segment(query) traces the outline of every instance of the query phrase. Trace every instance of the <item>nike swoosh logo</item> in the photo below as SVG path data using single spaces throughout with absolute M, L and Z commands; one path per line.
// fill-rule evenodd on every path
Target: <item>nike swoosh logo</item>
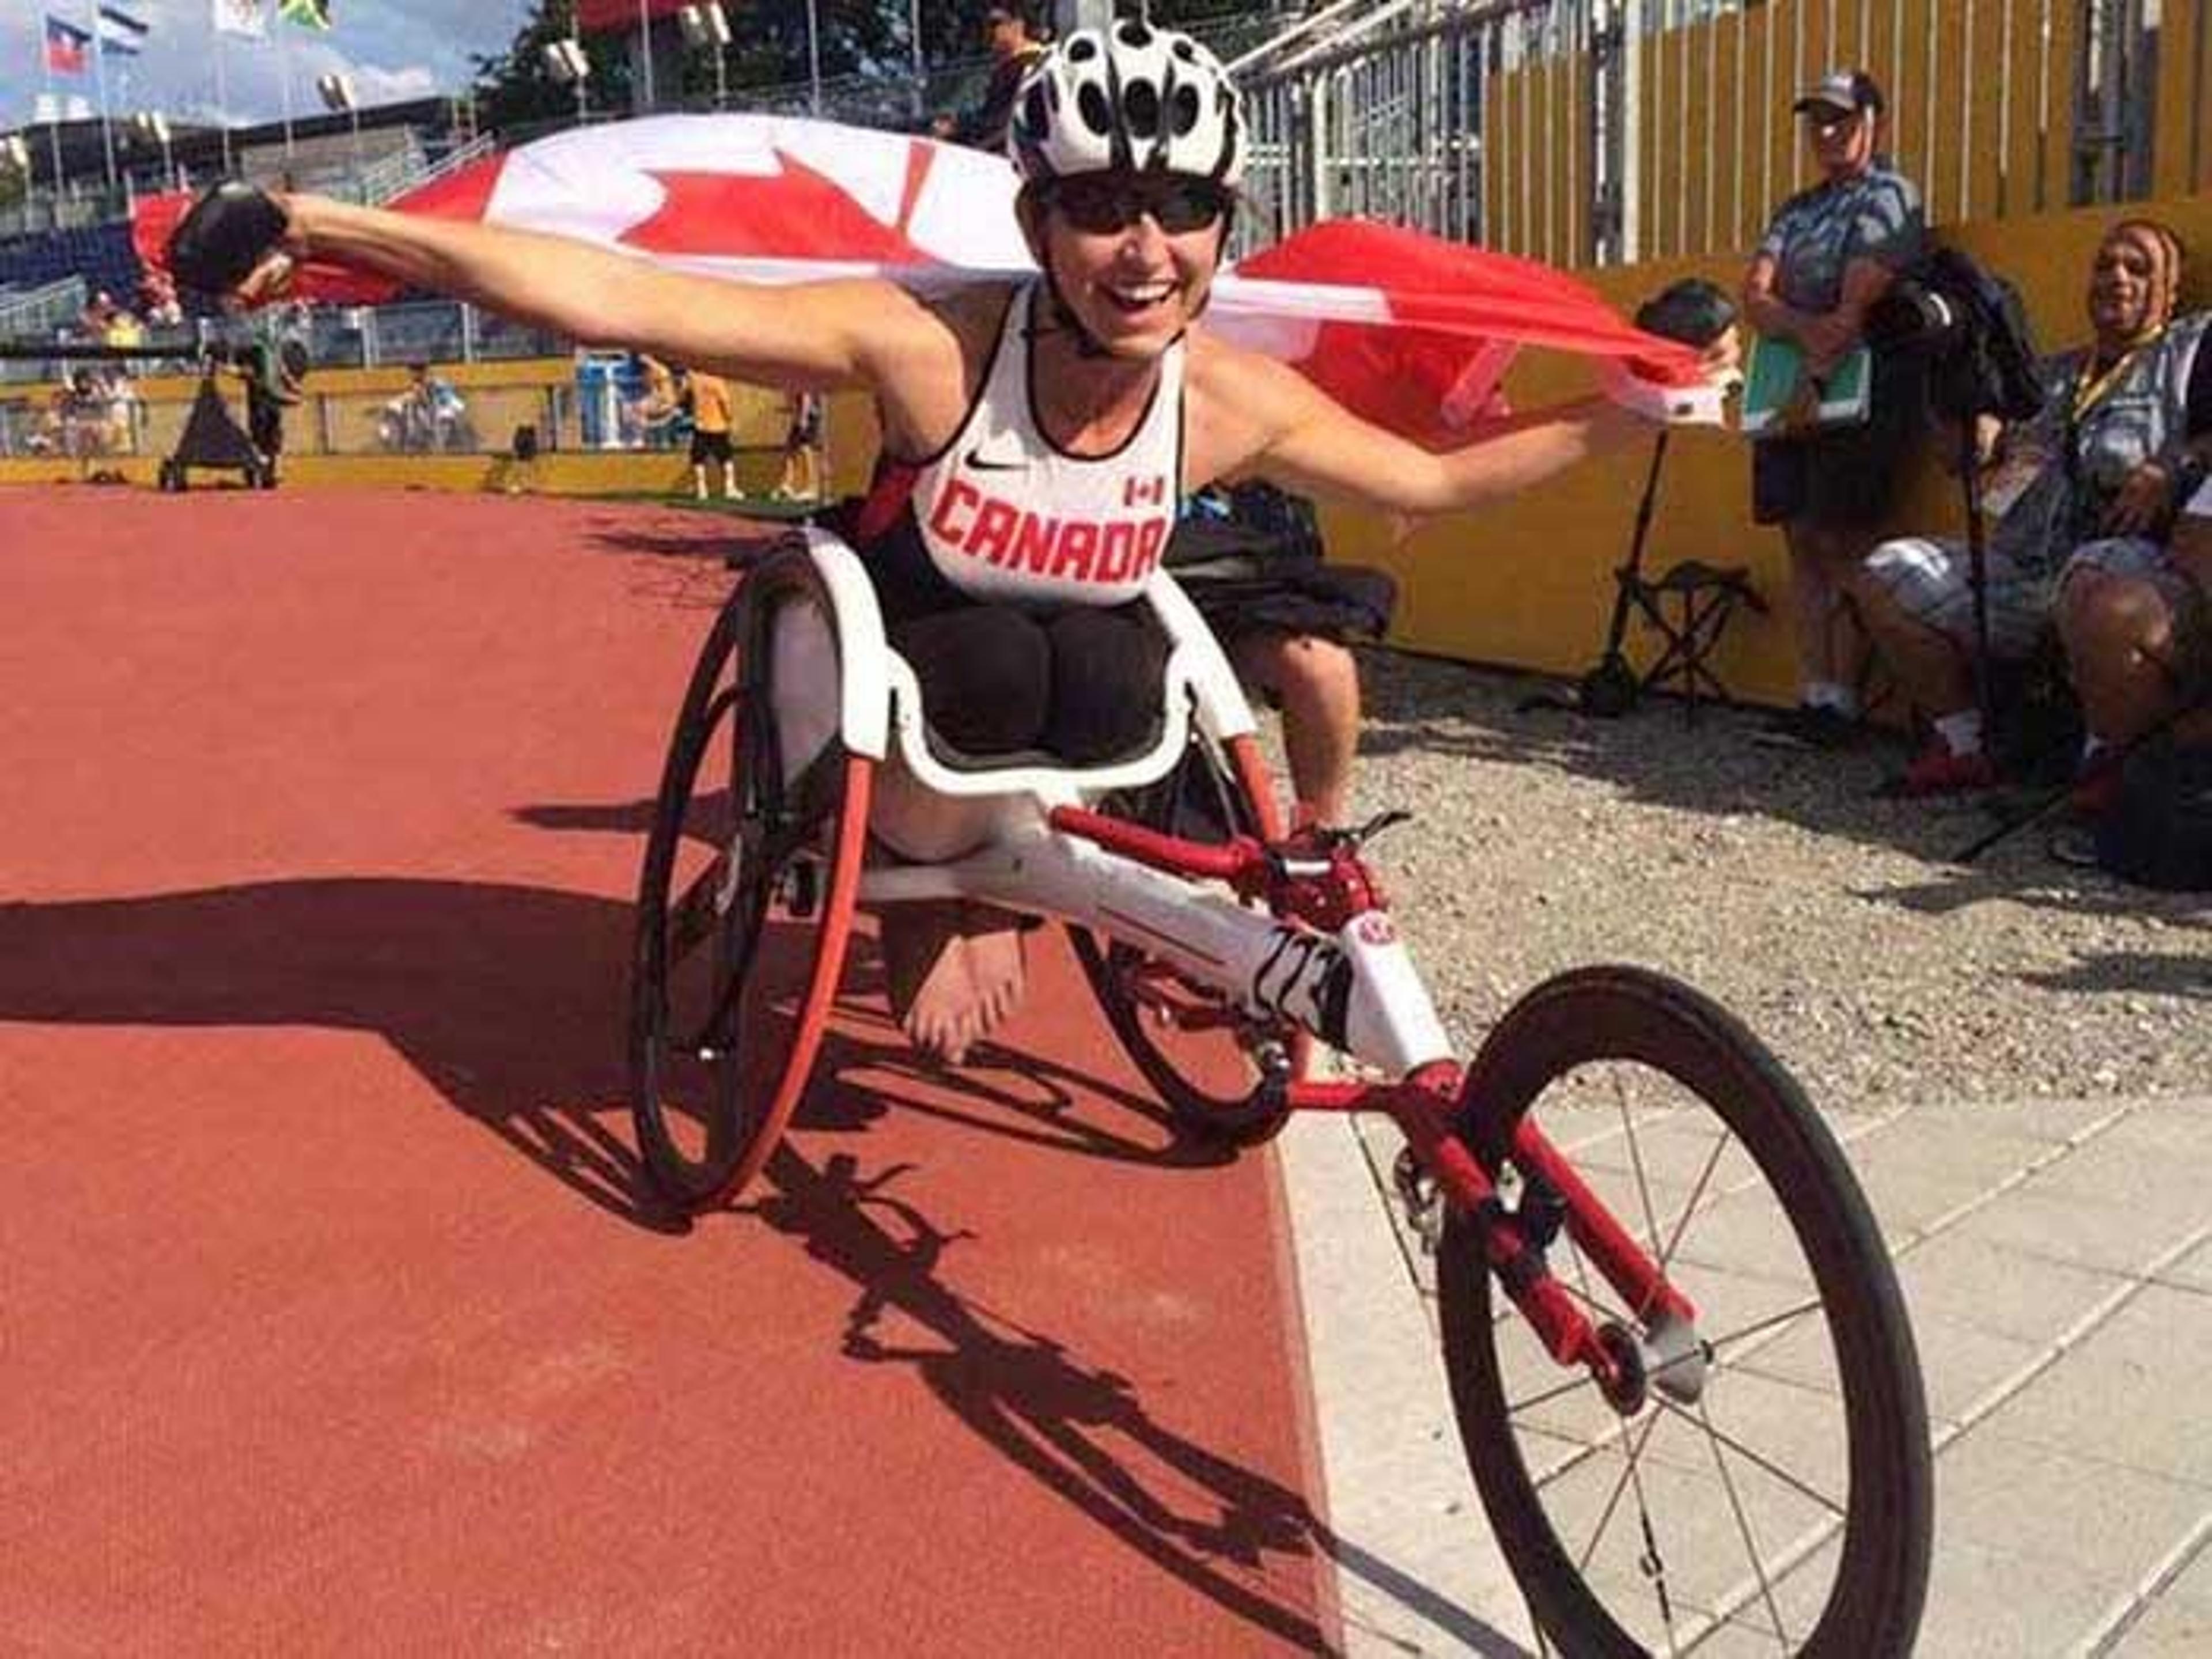
M 964 463 L 970 469 L 980 471 L 1012 471 L 1026 470 L 1029 465 L 1027 459 L 998 459 L 987 458 L 978 450 L 970 450 Z

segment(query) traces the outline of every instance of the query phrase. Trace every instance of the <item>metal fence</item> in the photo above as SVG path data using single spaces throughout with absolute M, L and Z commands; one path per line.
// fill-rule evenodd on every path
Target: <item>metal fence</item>
M 2212 188 L 2212 21 L 2196 0 L 1339 0 L 1237 61 L 1255 138 L 1244 240 L 1255 246 L 1330 215 L 1368 215 L 1571 266 L 1741 248 L 1753 240 L 1780 201 L 1812 180 L 1789 106 L 1798 88 L 1833 66 L 1864 66 L 1888 88 L 1888 148 L 1941 221 L 1995 217 Z

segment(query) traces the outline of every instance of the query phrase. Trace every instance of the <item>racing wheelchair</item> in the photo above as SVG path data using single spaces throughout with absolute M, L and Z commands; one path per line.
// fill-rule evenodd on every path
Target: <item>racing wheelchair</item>
M 962 896 L 1064 922 L 1109 1025 L 1185 1133 L 1243 1144 L 1264 1139 L 1298 1110 L 1384 1112 L 1406 1137 L 1396 1185 L 1436 1250 L 1443 1352 L 1463 1448 L 1496 1535 L 1545 1637 L 1568 1655 L 1790 1653 L 1869 1659 L 1911 1653 L 1929 1570 L 1932 1474 L 1923 1387 L 1905 1310 L 1875 1220 L 1834 1139 L 1784 1068 L 1734 1017 L 1678 981 L 1625 966 L 1571 970 L 1528 992 L 1462 1066 L 1352 833 L 1285 829 L 1238 683 L 1188 600 L 1164 573 L 1146 591 L 1170 646 L 1159 730 L 1141 752 L 1078 771 L 1037 755 L 972 762 L 935 738 L 858 558 L 834 537 L 810 529 L 752 567 L 716 621 L 689 684 L 659 790 L 641 881 L 629 1039 L 631 1089 L 642 1156 L 657 1186 L 690 1207 L 723 1202 L 758 1174 L 800 1099 L 832 1012 L 859 908 Z M 882 769 L 973 803 L 991 828 L 979 848 L 941 864 L 904 864 L 870 852 L 870 804 Z M 1309 1076 L 1313 1042 L 1345 1051 L 1376 1081 Z

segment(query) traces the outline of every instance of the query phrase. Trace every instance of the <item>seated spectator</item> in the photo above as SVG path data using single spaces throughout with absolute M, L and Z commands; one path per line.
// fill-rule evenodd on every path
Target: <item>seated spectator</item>
M 142 313 L 148 327 L 164 330 L 182 327 L 185 319 L 173 280 L 164 269 L 149 269 L 141 283 L 138 296 Z
M 2166 351 L 2172 380 L 2160 390 L 2183 406 L 2182 435 L 2171 436 L 2124 482 L 2111 516 L 2112 527 L 2129 533 L 2089 543 L 2079 550 L 2065 573 L 2058 596 L 2057 623 L 2082 712 L 2086 736 L 2082 781 L 2076 792 L 2076 807 L 2093 815 L 2110 805 L 2126 747 L 2186 707 L 2202 705 L 2212 671 L 2212 617 L 2207 615 L 2212 592 L 2212 314 L 2198 313 L 2167 325 Z M 2185 741 L 2212 737 L 2203 717 L 2184 720 L 2178 734 Z M 2179 280 L 2179 245 L 2174 243 L 2175 281 Z
M 1310 505 L 1262 484 L 1202 491 L 1177 527 L 1164 560 L 1213 629 L 1244 684 L 1281 711 L 1285 754 L 1301 816 L 1334 828 L 1347 823 L 1361 709 L 1358 665 L 1343 638 L 1352 632 L 1378 638 L 1387 629 L 1395 598 L 1395 583 L 1380 571 L 1324 565 L 1317 523 Z
M 1033 34 L 1032 0 L 994 0 L 982 16 L 987 46 L 994 62 L 981 102 L 961 114 L 939 116 L 932 125 L 933 135 L 965 146 L 1004 154 L 1014 101 L 1023 80 L 1046 48 Z
M 419 362 L 409 365 L 409 383 L 405 390 L 386 406 L 386 419 L 380 423 L 380 432 L 386 446 L 412 453 L 440 452 L 467 447 L 461 441 L 466 417 L 466 403 L 450 382 L 432 373 L 428 364 Z
M 98 385 L 97 394 L 104 409 L 104 443 L 106 453 L 115 454 L 136 453 L 139 394 L 124 363 L 111 363 Z
M 2203 472 L 2190 447 L 2212 432 L 2212 352 L 2199 350 L 2212 316 L 2174 317 L 2181 273 L 2181 246 L 2169 228 L 2151 221 L 2129 219 L 2109 230 L 2094 258 L 2086 297 L 2092 343 L 2046 359 L 2042 368 L 2049 398 L 2042 416 L 2012 429 L 1985 422 L 1976 440 L 1992 464 L 1984 495 L 1991 519 L 1984 555 L 1990 651 L 2000 659 L 2029 656 L 2055 614 L 2087 725 L 2083 772 L 2099 774 L 2112 746 L 2149 725 L 2179 680 L 2174 624 L 2193 588 L 2166 549 L 2176 512 Z M 1933 724 L 1931 740 L 1899 781 L 1899 792 L 1917 797 L 1987 787 L 1997 778 L 1975 696 L 1975 623 L 1967 550 L 1962 541 L 1911 538 L 1883 543 L 1852 580 L 1853 595 L 1881 652 L 1906 692 Z
M 129 349 L 139 348 L 144 343 L 144 329 L 139 319 L 126 307 L 112 306 L 107 316 L 101 343 L 112 348 Z

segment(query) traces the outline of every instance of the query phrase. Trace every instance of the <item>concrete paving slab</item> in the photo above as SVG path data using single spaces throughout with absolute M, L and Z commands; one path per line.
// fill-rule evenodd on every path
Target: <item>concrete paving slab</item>
M 1996 1433 L 1971 1432 L 1944 1451 L 1938 1462 L 1937 1502 L 1942 1549 L 1970 1540 L 2022 1554 L 2041 1556 L 2105 1580 L 2134 1584 L 2154 1574 L 2203 1517 L 2212 1498 L 2204 1487 Z
M 2172 1287 L 2212 1294 L 2212 1240 L 2186 1255 L 2156 1275 L 2158 1282 Z
M 1932 1422 L 1937 1427 L 1955 1422 L 2009 1379 L 2020 1376 L 2043 1356 L 2043 1345 L 1997 1334 L 1911 1304 L 1907 1297 Z
M 2212 1486 L 2212 1432 L 2207 1432 L 2203 1379 L 2212 1375 L 2212 1300 L 2152 1285 L 2082 1340 L 2064 1361 L 2035 1380 L 1990 1421 L 1990 1431 L 2076 1453 L 2090 1453 L 2105 1463 Z
M 1427 1654 L 1518 1655 L 1530 1650 L 1534 1634 L 1518 1590 L 1492 1540 L 1460 1446 L 1434 1328 L 1354 1131 L 1342 1117 L 1296 1118 L 1275 1144 L 1294 1220 L 1297 1267 L 1312 1363 L 1310 1371 L 1348 1656 Z
M 1939 1316 L 1983 1331 L 2028 1342 L 2049 1342 L 2113 1291 L 2112 1278 L 2063 1262 L 2034 1259 L 1986 1240 L 1970 1226 L 1933 1238 L 1905 1255 L 1899 1263 L 1899 1277 L 1913 1316 Z
M 1911 1310 L 1938 1444 L 1938 1534 L 1929 1608 L 1918 1651 L 1932 1659 L 2076 1654 L 2156 1659 L 2212 1652 L 2212 1437 L 2206 1429 L 2201 1378 L 2212 1373 L 2212 1101 L 2043 1101 L 2012 1105 L 1929 1105 L 1883 1118 L 1832 1118 L 1892 1243 Z M 1340 1228 L 1363 1203 L 1375 1212 L 1366 1265 L 1312 1268 L 1316 1281 L 1341 1276 L 1379 1318 L 1368 1277 L 1395 1257 L 1409 1301 L 1406 1328 L 1433 1327 L 1432 1271 L 1382 1202 L 1396 1133 L 1379 1122 L 1359 1132 L 1329 1122 L 1314 1125 L 1337 1176 Z M 1354 1618 L 1353 1652 L 1485 1652 L 1438 1623 L 1367 1618 Z M 1786 1270 L 1771 1255 L 1771 1231 L 1716 1224 L 1701 1229 L 1698 1253 L 1741 1251 L 1725 1264 L 1747 1280 Z M 1421 1584 L 1441 1592 L 1458 1570 L 1456 1542 L 1432 1566 L 1395 1540 L 1386 1498 L 1357 1522 L 1360 1540 L 1420 1565 Z M 1431 1497 L 1401 1458 L 1377 1463 L 1408 1497 L 1398 1504 L 1418 1533 L 1474 1497 Z M 1796 1346 L 1814 1372 L 1826 1362 L 1819 1332 L 1798 1329 L 1758 1353 L 1759 1373 L 1795 1380 Z M 1429 1405 L 1407 1419 L 1438 1431 L 1425 1441 L 1455 1480 L 1466 1480 L 1447 1406 Z M 1790 1619 L 1823 1580 L 1818 1555 L 1789 1582 Z M 1443 1378 L 1431 1344 L 1421 1382 L 1440 1401 Z M 1338 1475 L 1360 1465 L 1331 1458 L 1330 1505 L 1339 1509 Z M 1381 1388 L 1385 1372 L 1368 1370 L 1362 1388 Z M 1316 1255 L 1345 1256 L 1334 1237 Z
M 2090 1626 L 2119 1587 L 2075 1566 L 2005 1550 L 1969 1539 L 1953 1539 L 1942 1533 L 1939 1516 L 1939 1541 L 1933 1565 L 1928 1612 L 1921 1629 L 1917 1651 L 1927 1659 L 2022 1659 L 2026 1656 L 2055 1656 L 2067 1653 L 2076 1634 Z
M 2107 1194 L 2101 1178 L 2081 1178 L 2063 1160 L 2019 1187 L 1998 1195 L 1972 1221 L 1974 1237 L 2036 1261 L 2059 1262 L 2106 1274 L 2131 1275 L 2165 1243 L 2181 1238 L 2204 1221 L 2206 1200 L 2200 1193 L 2149 1188 L 2126 1197 Z

